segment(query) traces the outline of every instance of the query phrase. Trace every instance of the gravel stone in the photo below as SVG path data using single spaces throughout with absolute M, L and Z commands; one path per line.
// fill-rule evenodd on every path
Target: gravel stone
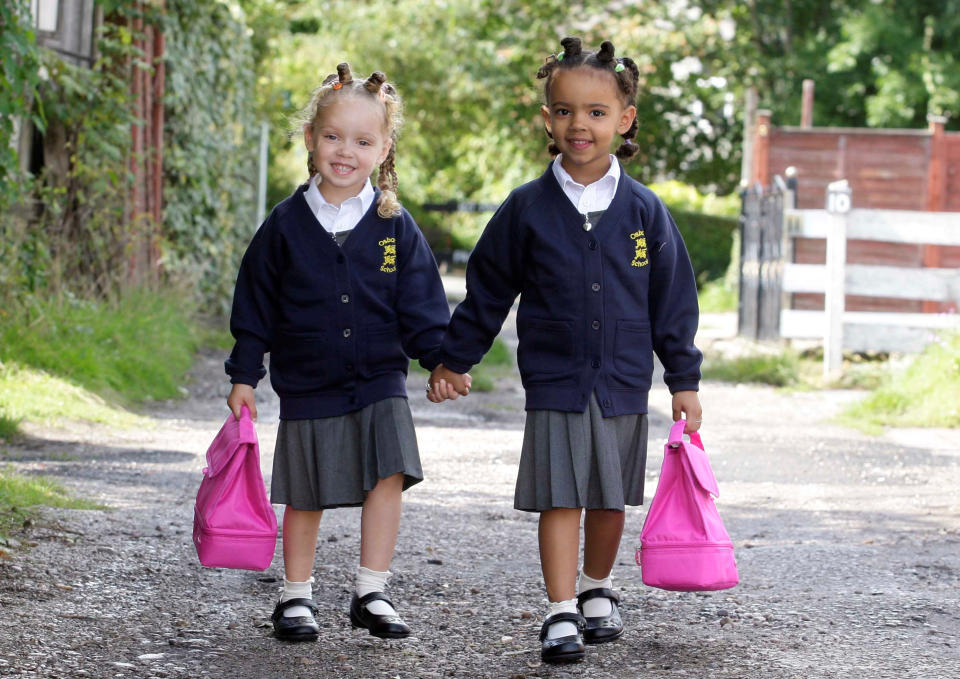
M 785 392 L 758 386 L 703 383 L 704 439 L 721 489 L 718 507 L 735 544 L 742 584 L 724 592 L 678 593 L 646 588 L 633 561 L 646 508 L 627 508 L 624 541 L 613 574 L 627 631 L 619 642 L 589 648 L 586 661 L 557 668 L 540 663 L 537 636 L 546 605 L 537 554 L 537 516 L 513 511 L 512 500 L 524 418 L 523 395 L 516 374 L 498 378 L 497 389 L 437 406 L 422 396 L 423 373 L 413 373 L 409 386 L 426 480 L 405 494 L 404 513 L 389 593 L 417 638 L 387 642 L 350 627 L 347 610 L 359 553 L 359 508 L 326 511 L 321 524 L 315 590 L 322 633 L 316 643 L 288 644 L 274 640 L 269 619 L 283 578 L 280 543 L 272 566 L 262 573 L 201 568 L 191 541 L 193 504 L 207 447 L 226 415 L 222 351 L 198 357 L 184 400 L 149 404 L 153 427 L 122 431 L 90 423 L 25 424 L 26 438 L 0 448 L 4 463 L 22 474 L 48 474 L 77 494 L 109 506 L 107 511 L 48 508 L 9 537 L 0 553 L 0 671 L 4 677 L 129 677 L 241 679 L 348 677 L 524 678 L 529 679 L 711 676 L 744 679 L 927 679 L 960 677 L 960 431 L 897 429 L 875 438 L 830 423 L 837 410 L 857 395 L 849 391 Z M 647 500 L 654 490 L 670 418 L 667 389 L 657 385 L 651 394 Z M 262 467 L 269 475 L 280 404 L 265 382 L 257 389 Z

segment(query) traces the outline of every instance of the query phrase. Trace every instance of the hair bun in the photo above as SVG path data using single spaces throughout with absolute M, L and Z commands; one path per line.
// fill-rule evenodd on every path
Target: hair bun
M 576 37 L 566 37 L 560 41 L 564 49 L 564 58 L 580 56 L 582 50 L 582 44 L 580 39 Z
M 367 91 L 373 94 L 378 93 L 386 80 L 385 74 L 379 71 L 375 71 L 364 81 L 364 86 Z
M 353 77 L 350 68 L 349 64 L 345 62 L 338 64 L 337 70 L 339 82 L 343 84 L 347 84 L 353 81 Z
M 614 60 L 615 54 L 615 49 L 611 41 L 606 40 L 601 43 L 600 49 L 597 53 L 597 60 L 602 63 L 608 63 Z

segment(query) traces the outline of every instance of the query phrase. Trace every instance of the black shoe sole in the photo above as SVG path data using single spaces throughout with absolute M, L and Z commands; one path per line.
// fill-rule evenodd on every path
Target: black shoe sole
M 274 631 L 274 637 L 281 641 L 298 642 L 311 641 L 315 641 L 319 638 L 319 633 L 286 634 L 282 635 Z
M 621 638 L 625 630 L 620 630 L 617 634 L 610 636 L 595 638 L 588 638 L 585 633 L 583 636 L 583 640 L 585 644 L 596 645 L 615 641 Z
M 566 653 L 547 656 L 541 655 L 541 661 L 545 663 L 554 664 L 568 663 L 577 662 L 585 658 L 585 651 L 575 651 Z
M 373 631 L 356 616 L 352 610 L 350 612 L 350 619 L 352 627 L 356 629 L 366 629 L 370 635 L 380 638 L 389 639 L 402 639 L 410 636 L 410 632 L 404 633 L 377 632 Z

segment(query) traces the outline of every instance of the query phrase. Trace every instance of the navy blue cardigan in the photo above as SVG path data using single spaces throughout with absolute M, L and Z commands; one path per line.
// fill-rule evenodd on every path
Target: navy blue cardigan
M 412 217 L 404 209 L 399 216 L 385 219 L 378 216 L 376 200 L 341 247 L 327 234 L 305 202 L 305 184 L 277 206 L 255 234 L 243 258 L 235 289 L 230 325 L 236 343 L 225 365 L 232 382 L 255 386 L 264 375 L 263 354 L 270 351 L 270 382 L 281 399 L 281 419 L 310 419 L 345 414 L 387 397 L 406 396 L 405 381 L 410 356 L 430 371 L 438 364 L 438 351 L 450 312 L 433 255 Z
M 682 238 L 666 207 L 651 190 L 622 173 L 614 199 L 592 231 L 583 231 L 584 219 L 565 196 L 550 166 L 541 177 L 514 190 L 491 218 L 467 264 L 467 296 L 454 313 L 441 348 L 440 361 L 455 372 L 467 372 L 489 349 L 518 293 L 520 297 L 517 324 L 519 338 L 518 365 L 526 393 L 526 408 L 584 412 L 590 393 L 595 391 L 604 416 L 647 412 L 647 399 L 652 380 L 654 350 L 665 367 L 665 381 L 671 392 L 699 389 L 701 353 L 694 345 L 699 310 L 694 275 Z

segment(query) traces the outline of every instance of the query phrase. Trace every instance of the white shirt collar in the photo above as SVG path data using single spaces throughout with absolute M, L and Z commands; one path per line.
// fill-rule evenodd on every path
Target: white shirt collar
M 552 165 L 555 178 L 567 197 L 578 211 L 583 213 L 606 210 L 615 195 L 621 173 L 619 161 L 614 155 L 610 155 L 610 166 L 605 175 L 595 182 L 585 186 L 576 182 L 562 166 L 562 154 L 558 154 Z
M 318 176 L 313 176 L 310 180 L 304 195 L 308 205 L 313 213 L 324 228 L 331 233 L 352 229 L 368 211 L 376 196 L 369 178 L 365 182 L 360 192 L 355 196 L 346 199 L 339 207 L 328 202 L 318 188 L 317 182 Z

